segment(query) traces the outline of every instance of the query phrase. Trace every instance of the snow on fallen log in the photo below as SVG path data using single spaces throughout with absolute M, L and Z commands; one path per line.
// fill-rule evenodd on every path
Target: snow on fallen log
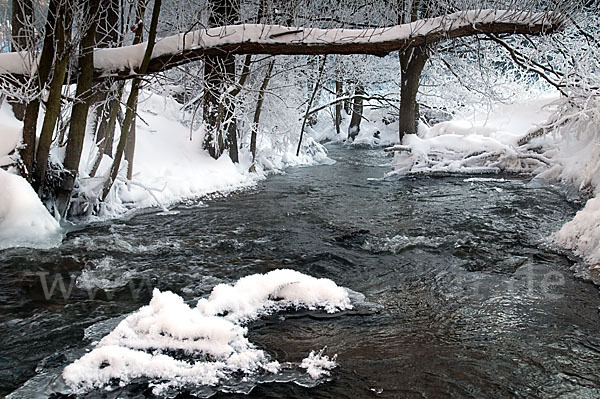
M 384 151 L 387 152 L 411 152 L 411 148 L 412 147 L 408 146 L 398 144 L 396 145 L 384 148 Z
M 368 54 L 384 56 L 391 52 L 421 45 L 435 43 L 448 38 L 455 38 L 484 33 L 509 33 L 536 34 L 551 33 L 561 28 L 567 17 L 557 12 L 540 12 L 484 9 L 458 12 L 438 17 L 419 20 L 411 23 L 381 28 L 357 29 L 324 29 L 255 24 L 232 25 L 177 34 L 157 40 L 147 73 L 159 72 L 187 62 L 197 60 L 206 55 L 216 55 L 225 53 L 244 54 L 316 55 L 321 54 Z M 96 49 L 94 63 L 99 76 L 116 75 L 128 77 L 136 74 L 140 66 L 147 43 L 116 48 Z M 33 71 L 16 53 L 0 54 L 0 74 L 7 73 L 27 75 Z

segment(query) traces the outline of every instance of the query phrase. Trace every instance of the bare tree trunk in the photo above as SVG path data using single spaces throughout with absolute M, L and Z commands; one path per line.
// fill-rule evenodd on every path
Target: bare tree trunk
M 115 80 L 110 78 L 99 84 L 99 94 L 96 100 L 99 105 L 96 110 L 96 118 L 97 122 L 95 130 L 96 134 L 96 143 L 104 143 L 111 144 L 105 146 L 101 145 L 106 151 L 110 151 L 106 155 L 112 155 L 112 138 L 114 135 L 114 123 L 111 131 L 107 130 L 110 125 L 109 121 L 112 110 L 115 106 L 119 106 L 115 99 L 118 88 L 114 89 Z M 120 0 L 108 0 L 102 9 L 100 10 L 99 21 L 96 34 L 96 46 L 102 48 L 119 47 L 121 40 L 121 29 L 119 25 L 120 17 Z
M 262 107 L 264 102 L 265 93 L 271 78 L 272 73 L 275 62 L 274 58 L 269 64 L 268 68 L 260 88 L 258 98 L 254 115 L 253 120 L 252 128 L 250 145 L 250 149 L 252 154 L 252 162 L 255 162 L 257 141 L 258 128 L 260 120 L 260 116 L 262 111 Z
M 93 51 L 95 43 L 97 15 L 99 0 L 90 0 L 86 3 L 86 14 L 89 19 L 89 25 L 82 38 L 80 45 L 79 66 L 81 70 L 78 80 L 76 94 L 78 101 L 73 105 L 71 116 L 68 139 L 63 166 L 67 172 L 57 194 L 57 208 L 61 216 L 65 217 L 67 212 L 78 171 L 86 131 L 88 112 L 93 99 L 92 89 L 93 85 L 94 59 Z
M 137 119 L 135 113 L 134 114 L 130 129 L 127 135 L 124 155 L 127 162 L 127 179 L 131 181 L 133 174 L 133 164 L 135 151 L 136 133 L 136 121 Z M 137 97 L 136 99 L 134 107 L 137 111 Z
M 233 54 L 227 53 L 225 54 L 211 55 L 204 57 L 204 71 L 205 93 L 203 100 L 203 117 L 206 129 L 203 146 L 213 158 L 218 159 L 225 149 L 229 146 L 231 159 L 237 158 L 237 135 L 234 139 L 234 128 L 228 123 L 222 126 L 223 118 L 231 120 L 233 116 L 231 108 L 233 104 L 231 103 L 227 110 L 223 111 L 225 99 L 222 95 L 233 81 L 235 73 L 235 58 Z M 221 26 L 234 23 L 239 15 L 239 0 L 212 0 L 212 13 L 209 19 L 209 26 Z
M 416 134 L 418 125 L 419 115 L 416 97 L 418 92 L 421 73 L 428 59 L 427 47 L 416 47 L 399 53 L 401 72 L 401 98 L 399 116 L 399 140 L 401 141 L 405 134 Z
M 128 105 L 132 99 L 131 108 L 127 110 L 131 116 L 131 120 L 127 122 L 129 126 L 125 126 L 125 120 L 121 128 L 121 135 L 117 149 L 118 163 L 120 164 L 123 155 L 127 163 L 127 178 L 130 180 L 133 174 L 133 161 L 135 149 L 136 119 L 139 91 L 141 88 L 141 83 L 139 80 L 136 88 L 133 84 L 128 101 Z M 135 34 L 133 44 L 140 44 L 143 40 L 143 23 L 146 10 L 146 5 L 145 1 L 138 1 L 136 10 L 137 22 L 135 26 Z M 118 174 L 118 168 L 116 173 Z
M 348 138 L 354 140 L 358 135 L 360 131 L 360 124 L 362 120 L 363 116 L 364 108 L 364 100 L 363 96 L 365 93 L 364 87 L 362 84 L 358 84 L 355 89 L 355 96 L 353 100 L 351 121 L 348 130 Z
M 33 0 L 12 0 L 12 14 L 11 18 L 12 32 L 12 51 L 17 51 L 32 50 L 34 35 L 34 23 Z M 25 116 L 26 108 L 26 103 L 18 99 L 9 97 L 8 101 L 12 106 L 14 115 L 18 120 L 23 121 Z
M 304 116 L 303 121 L 301 128 L 299 141 L 297 147 L 296 156 L 299 156 L 300 150 L 303 139 L 304 131 L 306 125 L 309 117 L 311 113 L 310 112 L 313 102 L 317 94 L 320 87 L 321 80 L 324 72 L 327 59 L 327 56 L 323 56 L 323 60 L 321 65 L 319 69 L 319 72 L 317 80 L 315 83 L 314 89 L 308 103 L 306 112 Z
M 112 150 L 117 116 L 120 110 L 120 99 L 122 95 L 124 84 L 122 81 L 116 91 L 116 98 L 109 102 L 110 106 L 109 115 L 106 125 L 105 131 L 107 132 L 107 136 L 105 136 L 103 141 L 100 143 L 97 155 L 90 173 L 91 178 L 95 176 L 97 172 L 104 154 L 112 157 Z
M 343 106 L 341 102 L 337 102 L 335 106 L 335 120 L 336 134 L 340 134 L 340 127 L 342 119 L 342 106 Z M 336 89 L 336 97 L 340 98 L 341 97 L 343 96 L 343 83 L 339 79 L 335 81 Z
M 235 118 L 235 102 L 233 98 L 225 103 L 227 104 L 224 116 L 225 117 L 224 130 L 226 134 L 225 148 L 229 148 L 229 154 L 230 158 L 234 163 L 238 163 L 239 159 L 237 137 L 237 122 Z M 227 82 L 235 82 L 235 57 L 231 55 L 226 58 L 225 70 Z
M 60 116 L 62 90 L 70 57 L 68 47 L 71 41 L 72 11 L 69 5 L 60 6 L 55 34 L 57 59 L 55 64 L 54 71 L 50 85 L 48 98 L 46 104 L 46 110 L 35 157 L 33 185 L 41 197 L 44 186 L 48 164 L 50 149 L 58 117 Z
M 22 176 L 27 178 L 31 182 L 33 175 L 37 122 L 40 102 L 39 98 L 35 98 L 27 104 L 23 121 L 23 140 L 24 148 L 20 152 L 21 158 L 23 163 L 21 173 Z M 48 6 L 48 10 L 45 28 L 45 33 L 42 51 L 39 58 L 37 74 L 37 87 L 41 96 L 41 92 L 48 79 L 51 70 L 55 52 L 54 41 L 55 19 L 59 0 L 51 0 Z
M 121 136 L 118 144 L 109 179 L 104 184 L 102 195 L 102 200 L 105 200 L 117 178 L 127 139 L 135 113 L 135 108 L 141 83 L 141 78 L 134 78 L 132 84 L 131 90 L 127 102 L 127 107 L 125 116 L 121 130 Z M 147 45 L 140 69 L 143 74 L 147 70 L 156 39 L 158 21 L 162 0 L 155 0 L 153 7 L 152 16 Z

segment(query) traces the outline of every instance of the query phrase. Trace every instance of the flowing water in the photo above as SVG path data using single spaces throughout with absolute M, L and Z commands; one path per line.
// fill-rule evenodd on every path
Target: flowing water
M 596 286 L 573 277 L 570 260 L 545 246 L 543 239 L 573 215 L 578 205 L 568 201 L 560 188 L 512 176 L 485 179 L 476 177 L 381 178 L 390 169 L 391 159 L 380 150 L 331 147 L 330 154 L 336 165 L 290 169 L 285 175 L 272 176 L 252 190 L 199 203 L 180 204 L 169 213 L 141 212 L 130 218 L 89 226 L 70 233 L 60 248 L 47 251 L 16 249 L 0 252 L 0 394 L 7 394 L 30 380 L 22 396 L 44 395 L 46 379 L 38 377 L 55 373 L 90 347 L 90 342 L 110 330 L 121 317 L 148 303 L 152 287 L 173 291 L 191 301 L 208 294 L 216 284 L 279 268 L 290 268 L 318 277 L 325 277 L 366 296 L 355 311 L 332 315 L 310 312 L 292 312 L 251 325 L 249 339 L 280 362 L 298 362 L 311 350 L 327 347 L 327 354 L 338 354 L 338 365 L 329 380 L 311 388 L 292 383 L 263 383 L 254 388 L 250 397 L 294 398 L 389 397 L 428 398 L 451 397 L 531 397 L 600 398 L 600 297 Z M 89 397 L 143 397 L 148 391 L 141 382 L 112 393 L 93 392 Z M 73 291 L 63 299 L 60 282 Z M 48 300 L 49 291 L 53 282 L 56 288 Z M 229 397 L 221 392 L 214 397 Z

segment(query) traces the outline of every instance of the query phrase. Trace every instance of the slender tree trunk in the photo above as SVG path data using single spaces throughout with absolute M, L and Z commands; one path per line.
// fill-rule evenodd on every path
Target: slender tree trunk
M 308 120 L 312 106 L 314 100 L 319 90 L 322 77 L 326 66 L 327 56 L 323 56 L 323 60 L 321 65 L 319 69 L 319 72 L 317 80 L 315 83 L 314 89 L 308 103 L 305 115 L 304 114 L 303 122 L 301 128 L 300 136 L 296 152 L 296 156 L 299 156 L 301 145 L 303 140 L 304 130 Z
M 46 110 L 35 157 L 33 186 L 41 197 L 44 186 L 48 164 L 50 149 L 58 117 L 60 116 L 62 90 L 70 57 L 68 46 L 71 40 L 72 15 L 71 8 L 65 4 L 65 6 L 60 8 L 56 28 L 56 46 L 57 60 L 55 64 L 54 71 L 50 85 L 48 98 L 46 104 Z
M 224 144 L 224 148 L 228 148 L 230 159 L 237 164 L 239 161 L 237 137 L 237 122 L 235 116 L 235 98 L 230 98 L 232 99 L 226 102 L 224 131 L 226 132 L 226 140 Z M 235 82 L 235 57 L 229 54 L 226 58 L 225 71 L 226 77 L 226 81 L 231 82 Z
M 362 120 L 363 116 L 364 108 L 364 98 L 362 97 L 365 93 L 364 86 L 360 84 L 356 86 L 355 92 L 355 96 L 353 100 L 351 121 L 348 130 L 348 138 L 354 140 L 358 135 L 360 131 L 360 124 Z
M 337 102 L 335 106 L 335 120 L 336 134 L 340 134 L 340 127 L 342 119 L 342 102 Z M 335 83 L 336 87 L 336 97 L 340 98 L 341 97 L 343 96 L 343 86 L 342 81 L 338 80 L 337 79 Z
M 135 111 L 134 107 L 137 100 L 141 82 L 141 78 L 134 78 L 132 83 L 131 90 L 127 102 L 127 108 L 121 130 L 121 135 L 111 170 L 109 178 L 104 185 L 102 195 L 102 200 L 105 200 L 109 193 L 112 186 L 116 180 L 119 172 L 121 162 L 125 148 L 128 134 L 131 128 L 131 125 L 134 118 Z M 155 0 L 153 7 L 152 16 L 147 45 L 140 69 L 142 75 L 145 73 L 148 67 L 156 39 L 158 21 L 162 0 Z
M 99 20 L 96 35 L 96 46 L 100 48 L 107 48 L 118 47 L 121 42 L 121 28 L 119 24 L 120 18 L 120 0 L 107 0 L 100 11 Z M 95 130 L 97 143 L 102 143 L 110 141 L 114 134 L 114 123 L 113 126 L 113 131 L 108 131 L 110 117 L 113 107 L 118 106 L 115 99 L 119 87 L 115 88 L 115 80 L 110 78 L 105 81 L 98 84 L 99 91 L 96 101 L 99 105 L 96 110 L 96 117 L 97 122 Z M 99 145 L 109 151 L 106 155 L 112 155 L 112 145 L 103 146 Z M 143 1 L 140 2 L 143 8 Z M 139 30 L 141 37 L 141 28 Z M 136 39 L 138 35 L 136 30 Z
M 87 0 L 86 5 L 86 12 L 90 22 L 81 40 L 80 46 L 79 65 L 81 72 L 78 79 L 76 94 L 77 102 L 73 105 L 71 116 L 68 139 L 63 166 L 67 173 L 57 193 L 57 208 L 62 217 L 66 216 L 72 192 L 77 176 L 86 131 L 88 112 L 93 99 L 92 89 L 93 85 L 94 59 L 93 50 L 95 46 L 97 15 L 99 0 Z
M 24 148 L 20 152 L 21 158 L 23 163 L 21 173 L 30 183 L 33 177 L 33 172 L 37 124 L 40 102 L 39 98 L 35 98 L 26 105 L 25 113 L 23 121 L 23 140 Z M 36 81 L 40 96 L 49 76 L 52 66 L 55 52 L 54 41 L 55 20 L 59 0 L 51 0 L 48 6 L 43 45 L 39 60 Z
M 272 73 L 275 62 L 274 58 L 269 64 L 268 68 L 260 88 L 256 107 L 253 119 L 252 130 L 251 135 L 250 148 L 252 155 L 252 162 L 254 162 L 256 157 L 257 145 L 257 140 L 258 128 L 260 120 L 260 116 L 262 111 L 262 107 L 264 102 L 265 93 L 271 78 Z
M 419 87 L 421 73 L 428 59 L 427 48 L 422 46 L 413 48 L 399 54 L 401 71 L 401 98 L 399 116 L 399 139 L 401 142 L 405 134 L 416 134 L 418 125 L 419 115 L 416 99 Z
M 125 139 L 124 157 L 127 162 L 127 179 L 131 180 L 133 173 L 133 165 L 135 149 L 137 113 L 139 91 L 141 88 L 141 81 L 136 91 L 131 93 L 134 97 L 131 111 L 132 117 L 129 128 L 125 130 L 124 125 L 121 130 L 121 139 L 124 135 Z M 134 44 L 140 44 L 143 40 L 143 22 L 146 9 L 146 3 L 143 1 L 138 1 L 136 13 L 138 21 L 136 28 L 134 40 Z
M 91 177 L 95 177 L 101 162 L 103 155 L 107 155 L 112 157 L 112 151 L 115 128 L 118 114 L 120 110 L 120 99 L 122 95 L 124 84 L 122 81 L 116 91 L 117 99 L 112 99 L 109 103 L 111 106 L 109 112 L 109 116 L 106 122 L 106 129 L 107 135 L 100 144 L 90 175 Z
M 33 0 L 12 0 L 12 14 L 11 18 L 12 38 L 12 51 L 17 51 L 32 50 L 34 35 L 34 23 Z M 26 103 L 18 99 L 9 97 L 8 101 L 12 106 L 14 115 L 18 120 L 23 121 L 25 116 L 26 108 Z M 24 78 L 22 83 L 26 83 Z
M 135 151 L 136 137 L 136 120 L 137 122 L 136 114 L 134 113 L 129 132 L 128 132 L 126 140 L 125 151 L 124 155 L 127 162 L 127 179 L 131 181 L 133 174 L 133 164 Z M 134 108 L 137 110 L 138 99 L 136 97 Z

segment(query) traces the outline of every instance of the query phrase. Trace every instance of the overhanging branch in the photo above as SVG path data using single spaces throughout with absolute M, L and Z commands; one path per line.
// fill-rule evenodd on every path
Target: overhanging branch
M 434 44 L 447 39 L 484 34 L 548 34 L 560 29 L 566 19 L 562 14 L 552 12 L 534 13 L 530 11 L 500 10 L 469 10 L 434 18 L 423 19 L 407 24 L 381 28 L 357 29 L 323 29 L 250 24 L 226 26 L 178 34 L 161 39 L 156 44 L 146 74 L 164 71 L 182 64 L 198 60 L 207 55 L 238 54 L 259 54 L 286 55 L 365 54 L 384 56 L 394 51 L 402 51 L 414 47 Z M 96 50 L 95 59 L 96 76 L 100 78 L 111 76 L 122 78 L 131 78 L 138 75 L 146 43 L 133 46 Z M 34 69 L 19 61 L 19 53 L 0 54 L 0 74 L 15 74 L 30 75 Z

